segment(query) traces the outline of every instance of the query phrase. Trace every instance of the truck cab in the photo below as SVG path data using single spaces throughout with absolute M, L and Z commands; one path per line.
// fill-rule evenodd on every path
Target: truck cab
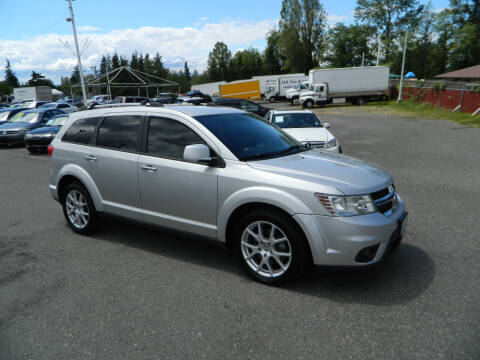
M 295 88 L 287 90 L 286 95 L 287 100 L 290 101 L 291 105 L 298 105 L 300 96 L 305 92 L 309 90 L 309 84 L 308 80 L 303 82 L 299 83 Z
M 315 105 L 327 104 L 327 98 L 328 84 L 320 84 L 310 84 L 309 89 L 307 92 L 302 93 L 299 99 L 299 102 L 302 106 L 310 109 Z
M 271 101 L 269 102 L 273 103 L 278 99 L 279 93 L 279 92 L 276 86 L 272 84 L 268 85 L 267 86 L 265 92 L 265 99 Z

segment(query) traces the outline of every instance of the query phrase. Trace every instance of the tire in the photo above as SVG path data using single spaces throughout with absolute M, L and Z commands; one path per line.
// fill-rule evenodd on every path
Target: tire
M 272 98 L 271 96 L 269 100 L 270 102 L 271 103 L 275 103 L 276 99 L 276 98 L 272 96 Z
M 362 106 L 366 104 L 366 102 L 367 102 L 365 98 L 360 97 L 360 98 L 357 99 L 356 104 L 358 106 Z
M 96 228 L 98 221 L 98 214 L 87 190 L 78 181 L 67 185 L 65 189 L 62 192 L 62 203 L 64 215 L 67 222 L 71 229 L 75 232 L 84 235 L 92 233 Z
M 293 99 L 292 104 L 295 105 L 299 105 L 299 98 L 297 97 Z
M 308 109 L 312 109 L 313 107 L 313 102 L 310 100 L 308 100 L 304 102 L 304 107 Z
M 247 273 L 258 282 L 270 285 L 278 285 L 299 277 L 305 270 L 309 262 L 307 246 L 303 233 L 290 217 L 282 213 L 266 209 L 258 209 L 250 212 L 241 217 L 234 227 L 235 252 Z

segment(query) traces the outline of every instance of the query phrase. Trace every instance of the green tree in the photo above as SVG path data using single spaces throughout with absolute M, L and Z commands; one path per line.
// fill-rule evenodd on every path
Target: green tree
M 28 85 L 31 86 L 49 86 L 52 88 L 54 88 L 53 82 L 49 79 L 45 78 L 45 76 L 40 73 L 33 71 L 32 71 L 30 80 L 28 81 Z
M 241 51 L 237 51 L 231 60 L 229 68 L 228 76 L 229 80 L 248 79 L 255 75 L 259 75 L 263 73 L 263 62 L 261 54 L 258 50 L 253 48 L 251 48 Z
M 209 53 L 207 70 L 211 81 L 216 81 L 225 80 L 228 76 L 228 66 L 230 62 L 232 54 L 225 43 L 221 42 L 217 42 L 214 46 L 213 50 Z
M 362 57 L 364 54 L 364 65 L 373 65 L 376 55 L 371 46 L 373 32 L 371 27 L 367 25 L 361 25 L 355 24 L 347 26 L 343 23 L 338 23 L 330 29 L 328 33 L 328 47 L 324 59 L 331 67 L 344 67 L 361 66 L 362 62 Z
M 118 56 L 116 52 L 112 57 L 111 60 L 111 65 L 112 69 L 118 69 L 116 68 L 120 67 L 120 61 Z
M 391 61 L 397 45 L 396 41 L 399 35 L 403 36 L 404 30 L 412 24 L 418 23 L 418 15 L 423 9 L 423 5 L 419 5 L 417 0 L 358 0 L 354 15 L 356 20 L 360 22 L 374 27 L 377 32 L 381 34 L 382 42 L 385 52 L 385 57 L 387 62 Z
M 264 74 L 277 74 L 281 73 L 281 65 L 285 59 L 281 57 L 280 40 L 280 32 L 274 29 L 270 31 L 267 35 L 267 45 L 264 51 L 263 56 Z
M 16 88 L 20 86 L 18 79 L 12 69 L 10 63 L 8 59 L 6 59 L 5 74 L 5 82 L 12 88 Z
M 283 53 L 286 59 L 284 67 L 290 71 L 307 73 L 311 68 L 318 66 L 318 61 L 324 49 L 324 31 L 326 23 L 326 13 L 321 3 L 317 0 L 282 0 L 281 18 L 279 22 L 280 40 Z
M 78 66 L 79 65 L 75 66 L 69 79 L 69 82 L 71 85 L 75 85 L 80 83 L 80 72 Z

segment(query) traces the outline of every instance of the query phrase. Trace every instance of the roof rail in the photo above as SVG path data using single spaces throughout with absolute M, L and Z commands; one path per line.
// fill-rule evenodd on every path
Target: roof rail
M 135 106 L 140 106 L 159 107 L 163 107 L 164 105 L 160 103 L 148 102 L 143 101 L 140 103 L 125 103 L 105 104 L 92 104 L 86 107 L 87 110 L 97 109 L 114 108 L 128 107 Z

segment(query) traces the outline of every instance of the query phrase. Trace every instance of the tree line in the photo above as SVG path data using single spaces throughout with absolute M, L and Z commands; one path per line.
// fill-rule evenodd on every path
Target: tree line
M 289 73 L 306 73 L 313 68 L 343 67 L 376 65 L 379 46 L 380 48 L 379 65 L 389 65 L 391 73 L 400 74 L 403 42 L 408 32 L 407 53 L 405 69 L 414 72 L 418 78 L 428 79 L 438 74 L 469 66 L 480 64 L 480 0 L 450 0 L 450 6 L 439 11 L 433 9 L 431 3 L 425 5 L 416 0 L 358 0 L 354 12 L 355 23 L 349 24 L 339 22 L 332 26 L 327 25 L 327 13 L 319 0 L 282 0 L 280 19 L 276 27 L 266 35 L 266 46 L 263 51 L 253 48 L 232 52 L 224 42 L 217 42 L 208 56 L 207 69 L 201 73 L 196 70 L 191 73 L 186 61 L 183 70 L 177 71 L 165 68 L 159 52 L 153 56 L 135 51 L 129 58 L 115 53 L 102 55 L 99 66 L 91 68 L 91 74 L 86 75 L 87 80 L 121 66 L 129 66 L 134 69 L 179 83 L 181 92 L 187 92 L 193 84 L 222 80 L 231 81 L 261 75 Z M 5 94 L 12 88 L 20 85 L 7 60 L 5 71 L 5 81 L 0 82 L 0 94 Z M 61 78 L 60 90 L 70 92 L 70 85 L 80 83 L 78 67 L 69 76 Z M 46 85 L 53 86 L 52 82 L 33 70 L 30 80 L 24 86 Z M 135 90 L 121 89 L 115 92 L 127 93 Z

